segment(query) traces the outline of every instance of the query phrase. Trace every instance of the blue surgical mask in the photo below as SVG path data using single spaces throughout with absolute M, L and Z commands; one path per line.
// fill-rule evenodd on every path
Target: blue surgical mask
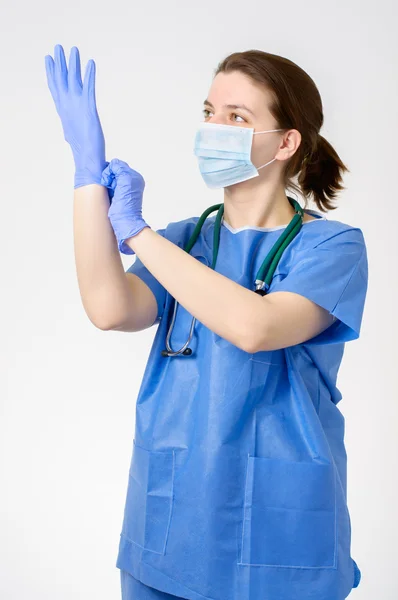
M 199 124 L 194 143 L 194 153 L 198 158 L 199 168 L 203 178 L 209 188 L 221 188 L 259 176 L 258 170 L 273 162 L 275 158 L 256 169 L 251 160 L 251 155 L 253 135 L 284 130 L 278 129 L 255 132 L 253 128 L 249 128 L 230 125 L 203 122 Z

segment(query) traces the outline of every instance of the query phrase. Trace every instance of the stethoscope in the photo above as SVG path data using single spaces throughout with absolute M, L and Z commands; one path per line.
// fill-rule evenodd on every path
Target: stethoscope
M 267 293 L 271 283 L 274 272 L 282 254 L 285 249 L 301 229 L 304 212 L 299 203 L 295 200 L 288 196 L 289 201 L 296 213 L 290 222 L 270 250 L 257 273 L 254 283 L 255 288 L 254 292 L 263 296 Z M 224 204 L 216 204 L 205 210 L 199 219 L 191 236 L 184 250 L 189 253 L 196 241 L 201 231 L 204 222 L 209 215 L 216 210 L 218 211 L 216 216 L 214 229 L 213 244 L 213 256 L 211 269 L 215 269 L 219 248 L 221 224 L 224 211 Z M 177 351 L 173 351 L 170 345 L 170 339 L 173 331 L 178 303 L 175 299 L 173 314 L 166 338 L 166 346 L 167 350 L 163 350 L 160 355 L 164 356 L 173 357 L 181 354 L 187 356 L 192 354 L 192 350 L 188 346 L 192 339 L 196 318 L 192 318 L 189 336 L 185 344 Z

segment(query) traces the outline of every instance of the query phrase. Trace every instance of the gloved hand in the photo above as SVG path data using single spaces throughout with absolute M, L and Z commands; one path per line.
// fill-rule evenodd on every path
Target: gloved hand
M 144 179 L 140 173 L 130 168 L 127 163 L 118 159 L 112 159 L 109 164 L 104 170 L 102 174 L 101 184 L 107 186 L 113 197 L 108 213 L 118 244 L 119 252 L 126 254 L 133 254 L 135 253 L 124 241 L 137 234 L 145 227 L 150 227 L 142 217 L 142 202 L 145 185 Z
M 82 85 L 79 52 L 77 47 L 72 47 L 69 59 L 69 72 L 67 68 L 63 47 L 57 44 L 54 52 L 55 62 L 49 54 L 45 58 L 47 80 L 57 111 L 61 119 L 65 140 L 70 144 L 75 162 L 74 188 L 93 183 L 100 184 L 102 171 L 108 164 L 105 159 L 105 141 L 96 106 L 95 93 L 95 64 L 93 60 L 89 60 L 85 70 L 84 85 Z

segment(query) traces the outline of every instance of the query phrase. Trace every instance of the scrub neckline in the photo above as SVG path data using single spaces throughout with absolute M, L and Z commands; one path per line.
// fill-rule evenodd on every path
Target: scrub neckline
M 286 228 L 288 224 L 278 226 L 274 227 L 263 227 L 249 226 L 245 226 L 238 228 L 234 228 L 227 223 L 222 218 L 221 225 L 223 226 L 231 232 L 234 233 L 238 233 L 245 230 L 263 231 L 265 232 L 270 231 L 274 231 Z M 313 223 L 320 220 L 326 220 L 326 217 L 321 215 L 319 212 L 309 209 L 302 209 L 305 213 L 316 217 L 316 219 L 302 223 L 302 227 L 303 226 Z

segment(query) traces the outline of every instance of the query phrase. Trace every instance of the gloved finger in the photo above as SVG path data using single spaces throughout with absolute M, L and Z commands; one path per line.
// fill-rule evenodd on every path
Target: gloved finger
M 54 74 L 55 66 L 54 61 L 51 55 L 45 55 L 45 66 L 46 70 L 47 82 L 49 88 L 54 101 L 57 106 L 58 103 L 58 92 L 57 87 L 55 81 L 55 72 Z
M 116 158 L 115 158 L 110 161 L 109 166 L 109 170 L 116 176 L 117 176 L 123 173 L 130 172 L 132 171 L 131 167 L 129 166 L 127 162 L 121 160 Z
M 68 83 L 68 87 L 75 93 L 81 93 L 83 87 L 81 75 L 80 57 L 78 48 L 74 46 L 71 50 L 69 60 Z
M 91 106 L 95 111 L 96 109 L 95 84 L 96 66 L 94 60 L 90 59 L 87 64 L 86 67 L 83 86 L 83 94 L 87 104 Z
M 126 182 L 135 189 L 143 191 L 145 187 L 145 181 L 142 175 L 137 171 L 131 168 L 126 162 L 116 158 L 111 160 L 108 167 L 110 172 L 114 174 L 116 181 L 121 182 L 121 181 Z
M 116 158 L 111 160 L 109 165 L 110 171 L 115 174 L 116 178 L 120 178 L 124 175 L 128 175 L 132 179 L 138 178 L 144 182 L 142 175 L 137 171 L 131 168 L 128 163 Z
M 58 44 L 54 48 L 55 66 L 55 79 L 58 90 L 66 92 L 68 88 L 67 69 L 64 51 L 62 45 Z
M 105 167 L 101 175 L 100 184 L 104 186 L 108 189 L 108 195 L 111 202 L 114 196 L 116 185 L 116 180 L 114 174 L 110 172 L 109 166 L 109 162 L 106 162 L 106 169 Z
M 101 184 L 107 187 L 112 187 L 113 184 L 117 185 L 116 184 L 115 176 L 110 167 L 109 163 L 106 168 L 102 171 L 101 178 Z

